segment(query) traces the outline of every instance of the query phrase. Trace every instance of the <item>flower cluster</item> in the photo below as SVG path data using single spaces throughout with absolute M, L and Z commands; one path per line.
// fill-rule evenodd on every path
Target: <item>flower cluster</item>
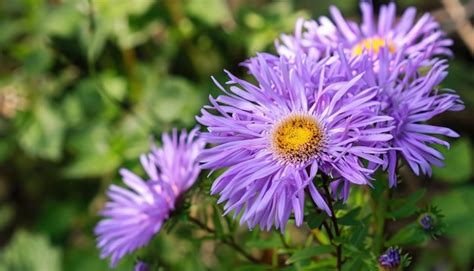
M 111 185 L 107 193 L 110 199 L 100 213 L 105 218 L 99 222 L 95 229 L 102 259 L 111 256 L 111 266 L 114 267 L 123 256 L 149 243 L 151 239 L 161 228 L 165 220 L 169 218 L 170 214 L 175 208 L 175 204 L 179 197 L 194 184 L 200 171 L 197 161 L 197 157 L 204 146 L 204 141 L 196 137 L 196 128 L 188 134 L 185 130 L 179 134 L 175 129 L 171 135 L 164 133 L 162 137 L 163 146 L 159 148 L 153 145 L 149 154 L 140 156 L 141 163 L 149 178 L 144 180 L 127 169 L 119 170 L 124 182 L 128 189 L 115 185 Z
M 301 54 L 307 54 L 314 58 L 320 58 L 341 48 L 349 55 L 356 56 L 367 54 L 377 54 L 384 48 L 391 53 L 402 52 L 404 58 L 410 58 L 421 55 L 425 58 L 429 58 L 435 55 L 445 55 L 450 56 L 451 52 L 447 47 L 451 45 L 452 41 L 446 38 L 439 25 L 431 15 L 427 13 L 415 22 L 416 9 L 412 7 L 406 10 L 398 21 L 396 17 L 396 8 L 394 3 L 382 6 L 379 13 L 378 19 L 374 17 L 373 4 L 363 1 L 359 4 L 362 12 L 362 24 L 345 19 L 339 10 L 333 6 L 329 8 L 332 20 L 324 16 L 316 20 L 310 20 L 298 19 L 293 35 L 282 35 L 281 40 L 276 42 L 276 48 L 279 54 L 287 58 L 292 59 Z
M 451 44 L 432 17 L 426 14 L 415 22 L 416 11 L 412 8 L 406 10 L 400 19 L 396 19 L 395 4 L 382 6 L 378 18 L 374 18 L 372 4 L 361 2 L 363 20 L 360 24 L 344 19 L 337 7 L 330 7 L 331 19 L 325 17 L 315 20 L 298 20 L 294 35 L 283 35 L 276 43 L 277 56 L 262 52 L 242 63 L 254 80 L 252 84 L 227 72 L 228 80 L 224 85 L 214 80 L 222 95 L 209 98 L 210 105 L 204 106 L 196 120 L 207 129 L 196 138 L 197 130 L 163 135 L 161 148 L 152 146 L 150 153 L 141 157 L 140 161 L 148 176 L 146 181 L 124 168 L 120 172 L 127 189 L 112 184 L 107 193 L 110 199 L 101 213 L 104 218 L 95 229 L 102 258 L 111 256 L 111 265 L 115 266 L 123 256 L 147 244 L 173 212 L 179 199 L 196 181 L 201 168 L 220 172 L 211 187 L 211 194 L 219 194 L 219 203 L 224 203 L 224 214 L 230 213 L 251 229 L 258 226 L 268 231 L 274 227 L 283 231 L 291 217 L 297 226 L 303 225 L 305 204 L 307 200 L 330 216 L 336 216 L 330 203 L 333 198 L 347 200 L 352 186 L 373 186 L 373 172 L 380 170 L 388 172 L 390 187 L 397 184 L 396 172 L 402 158 L 415 174 L 431 174 L 431 166 L 442 166 L 444 157 L 433 145 L 450 146 L 447 141 L 436 136 L 458 137 L 457 133 L 447 128 L 430 125 L 428 121 L 443 112 L 463 110 L 463 102 L 454 91 L 439 87 L 447 74 L 447 63 L 442 57 L 452 55 L 447 47 Z M 400 265 L 400 250 L 390 249 L 378 259 L 381 266 L 389 270 Z M 432 230 L 433 217 L 424 215 L 419 221 L 424 230 Z M 148 270 L 146 264 L 139 262 L 135 270 Z M 209 149 L 204 149 L 204 142 L 210 143 Z
M 382 6 L 377 21 L 374 17 L 372 5 L 363 1 L 362 6 L 363 24 L 345 20 L 337 8 L 331 7 L 332 20 L 322 16 L 319 20 L 298 20 L 294 35 L 284 35 L 275 43 L 279 56 L 261 53 L 243 63 L 255 80 L 253 84 L 228 73 L 227 88 L 216 82 L 223 94 L 210 100 L 211 105 L 204 107 L 197 121 L 208 128 L 202 135 L 213 147 L 202 152 L 202 167 L 213 170 L 227 168 L 214 182 L 211 192 L 220 195 L 219 202 L 225 202 L 225 213 L 231 212 L 250 228 L 259 225 L 262 229 L 279 228 L 283 230 L 290 217 L 294 216 L 296 225 L 302 225 L 305 197 L 309 195 L 317 207 L 334 216 L 327 204 L 328 195 L 320 187 L 329 185 L 333 196 L 346 200 L 352 185 L 371 185 L 373 172 L 378 169 L 388 170 L 390 187 L 397 184 L 396 171 L 401 157 L 415 174 L 431 174 L 431 165 L 441 166 L 444 157 L 432 144 L 450 147 L 448 142 L 435 136 L 459 137 L 457 133 L 447 128 L 430 125 L 426 122 L 443 112 L 463 110 L 463 103 L 454 91 L 438 87 L 447 75 L 447 61 L 437 57 L 451 55 L 447 47 L 451 44 L 432 17 L 427 13 L 415 22 L 416 11 L 412 8 L 405 11 L 400 20 L 396 20 L 395 5 Z

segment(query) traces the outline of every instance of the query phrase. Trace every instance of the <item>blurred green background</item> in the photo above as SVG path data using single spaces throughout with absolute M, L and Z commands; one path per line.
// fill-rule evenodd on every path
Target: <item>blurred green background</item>
M 209 0 L 129 0 L 2 0 L 0 4 L 0 270 L 32 271 L 85 270 L 107 270 L 107 262 L 99 259 L 92 231 L 98 219 L 96 214 L 106 200 L 104 192 L 110 183 L 120 181 L 117 171 L 120 165 L 139 170 L 137 156 L 147 150 L 151 135 L 158 135 L 174 126 L 188 128 L 195 125 L 194 117 L 210 95 L 217 92 L 210 78 L 211 74 L 224 81 L 223 68 L 244 77 L 246 71 L 237 64 L 261 50 L 274 52 L 273 41 L 283 32 L 291 32 L 297 17 L 315 17 L 326 14 L 330 4 L 336 5 L 349 17 L 359 18 L 358 0 L 323 1 Z M 474 187 L 472 167 L 474 124 L 473 112 L 474 60 L 467 47 L 457 34 L 455 27 L 438 1 L 405 0 L 397 1 L 401 9 L 413 4 L 421 11 L 432 11 L 442 22 L 443 27 L 455 41 L 453 48 L 455 56 L 450 62 L 449 76 L 443 85 L 459 92 L 468 107 L 462 112 L 445 114 L 432 122 L 453 128 L 463 136 L 453 142 L 451 150 L 446 153 L 446 168 L 435 169 L 433 178 L 418 178 L 403 170 L 404 182 L 397 188 L 396 195 L 409 194 L 423 187 L 429 189 L 423 204 L 435 203 L 443 211 L 448 227 L 446 235 L 437 240 L 428 242 L 424 248 L 406 247 L 414 259 L 411 270 L 470 270 L 474 265 Z M 185 227 L 177 227 L 168 234 L 161 234 L 154 242 L 157 257 L 171 270 L 197 270 L 216 269 L 225 270 L 236 263 L 238 257 L 226 247 L 220 247 L 211 240 L 198 243 L 195 232 Z M 129 256 L 116 270 L 132 270 L 133 259 Z M 389 224 L 389 232 L 400 226 L 401 221 Z M 257 243 L 249 241 L 246 245 L 249 249 Z

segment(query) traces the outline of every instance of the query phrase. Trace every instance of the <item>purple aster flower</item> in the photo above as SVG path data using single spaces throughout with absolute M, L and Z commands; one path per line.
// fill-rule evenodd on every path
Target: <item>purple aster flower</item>
M 184 130 L 179 136 L 175 129 L 172 134 L 173 135 L 163 134 L 162 139 L 163 145 L 160 149 L 152 145 L 152 155 L 150 158 L 158 167 L 158 178 L 169 186 L 172 190 L 175 197 L 177 197 L 181 194 L 189 189 L 195 182 L 200 172 L 200 168 L 198 164 L 197 158 L 204 147 L 205 143 L 202 139 L 196 139 L 196 134 L 198 131 L 198 127 L 190 131 L 189 136 Z
M 385 253 L 379 257 L 379 263 L 381 267 L 390 270 L 399 266 L 401 262 L 401 252 L 399 248 L 395 248 L 391 247 L 392 248 L 387 249 Z
M 211 190 L 212 194 L 220 193 L 219 203 L 226 202 L 224 208 L 226 214 L 234 210 L 234 217 L 242 213 L 240 221 L 252 228 L 259 224 L 261 228 L 269 230 L 273 225 L 283 230 L 292 212 L 297 226 L 302 225 L 305 191 L 307 190 L 316 205 L 330 214 L 329 208 L 313 181 L 317 173 L 322 173 L 334 179 L 343 179 L 354 184 L 369 185 L 371 170 L 363 166 L 363 159 L 376 163 L 384 163 L 378 156 L 386 150 L 370 146 L 375 142 L 391 140 L 391 136 L 387 133 L 391 128 L 373 128 L 377 123 L 389 121 L 391 117 L 377 116 L 369 108 L 379 105 L 373 99 L 377 93 L 371 89 L 360 89 L 361 75 L 354 76 L 351 80 L 327 83 L 325 73 L 332 70 L 329 62 L 314 71 L 321 79 L 319 85 L 309 84 L 311 78 L 304 78 L 310 72 L 297 69 L 306 69 L 307 65 L 294 65 L 281 58 L 276 65 L 269 64 L 268 57 L 261 55 L 247 64 L 259 85 L 254 85 L 238 78 L 229 73 L 229 91 L 216 82 L 224 94 L 215 99 L 210 97 L 211 106 L 204 107 L 198 121 L 207 127 L 208 132 L 202 134 L 203 139 L 215 146 L 203 151 L 201 159 L 204 168 L 215 169 L 228 168 L 214 182 Z
M 146 262 L 138 261 L 135 266 L 134 269 L 134 271 L 148 271 L 150 270 L 148 264 L 144 263 Z
M 430 14 L 426 13 L 419 19 L 415 21 L 416 9 L 412 7 L 407 9 L 398 21 L 396 17 L 396 9 L 394 3 L 382 6 L 377 21 L 375 17 L 372 4 L 363 1 L 360 5 L 362 12 L 362 21 L 360 25 L 355 22 L 344 19 L 340 11 L 334 6 L 330 7 L 331 20 L 323 15 L 318 21 L 299 19 L 296 24 L 294 35 L 282 35 L 281 41 L 276 41 L 276 48 L 280 55 L 292 59 L 298 54 L 304 53 L 318 59 L 322 56 L 335 51 L 341 46 L 350 56 L 358 56 L 364 52 L 373 53 L 378 53 L 380 49 L 385 47 L 392 53 L 402 51 L 405 57 L 413 57 L 421 54 L 427 59 L 434 55 L 451 55 L 451 51 L 447 48 L 453 42 L 440 30 L 440 26 Z
M 380 113 L 393 117 L 393 124 L 396 128 L 392 130 L 393 140 L 388 143 L 392 150 L 387 154 L 390 186 L 396 185 L 396 168 L 399 155 L 403 157 L 414 173 L 418 175 L 422 173 L 429 176 L 432 172 L 431 165 L 443 166 L 443 155 L 433 147 L 433 143 L 449 147 L 449 143 L 435 136 L 459 137 L 459 135 L 451 129 L 427 124 L 432 118 L 447 111 L 461 111 L 464 106 L 459 96 L 452 90 L 439 88 L 440 84 L 447 75 L 447 66 L 445 60 L 434 59 L 428 62 L 421 56 L 410 59 L 406 59 L 399 61 L 392 61 L 386 50 L 378 55 L 380 60 L 376 63 L 369 61 L 354 70 L 365 70 L 364 79 L 368 86 L 379 86 L 381 91 L 377 98 L 381 103 Z M 420 68 L 427 69 L 426 74 L 420 73 Z
M 160 149 L 152 145 L 152 150 L 149 154 L 140 156 L 141 163 L 148 176 L 145 180 L 126 169 L 121 169 L 120 173 L 127 188 L 111 185 L 107 193 L 110 199 L 100 214 L 104 217 L 95 228 L 98 242 L 97 246 L 101 249 L 101 258 L 111 257 L 111 266 L 115 267 L 120 259 L 126 254 L 130 253 L 147 244 L 158 231 L 174 209 L 176 199 L 190 187 L 196 180 L 200 170 L 196 160 L 200 151 L 204 146 L 203 140 L 195 138 L 196 128 L 188 134 L 183 130 L 179 136 L 175 129 L 171 135 L 164 133 L 162 137 L 163 145 Z

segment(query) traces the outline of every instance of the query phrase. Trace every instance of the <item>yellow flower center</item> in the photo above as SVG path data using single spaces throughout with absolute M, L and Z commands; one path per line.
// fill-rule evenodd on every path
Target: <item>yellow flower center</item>
M 389 52 L 393 54 L 396 50 L 394 43 L 390 41 L 388 42 L 387 42 L 383 39 L 376 37 L 372 37 L 374 38 L 367 38 L 361 41 L 353 47 L 352 51 L 353 55 L 361 55 L 365 49 L 367 52 L 372 52 L 376 54 L 379 52 L 382 47 L 384 47 L 388 46 Z
M 300 164 L 306 162 L 313 157 L 320 151 L 323 144 L 323 133 L 316 119 L 312 116 L 301 114 L 292 114 L 287 117 L 275 125 L 271 133 L 271 147 L 274 153 L 285 162 L 296 164 Z

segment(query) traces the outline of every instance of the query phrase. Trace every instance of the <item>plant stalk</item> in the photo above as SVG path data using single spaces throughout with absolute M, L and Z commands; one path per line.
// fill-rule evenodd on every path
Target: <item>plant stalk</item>
M 327 180 L 326 181 L 323 177 L 324 181 L 323 188 L 324 188 L 326 197 L 331 214 L 330 218 L 334 227 L 335 235 L 336 237 L 340 237 L 340 231 L 336 216 L 334 210 L 333 203 L 329 189 L 329 186 Z M 342 267 L 342 245 L 340 245 L 342 244 L 336 245 L 336 252 L 337 262 L 336 267 L 338 271 L 340 271 Z
M 228 237 L 230 238 L 219 240 L 223 243 L 227 245 L 237 251 L 249 261 L 257 264 L 261 261 L 248 253 L 239 245 L 238 244 L 233 237 Z M 210 233 L 215 235 L 216 231 L 213 229 L 209 227 L 204 223 L 197 219 L 193 217 L 189 216 L 189 220 L 198 226 L 202 229 Z

